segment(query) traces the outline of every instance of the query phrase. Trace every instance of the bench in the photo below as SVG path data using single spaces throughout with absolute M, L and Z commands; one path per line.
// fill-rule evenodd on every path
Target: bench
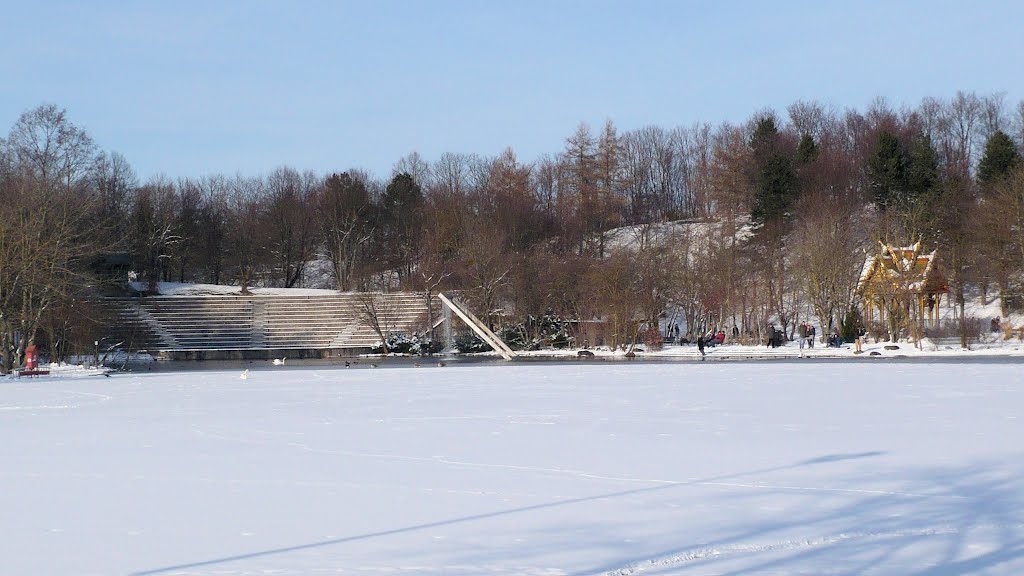
M 16 371 L 19 378 L 23 376 L 33 377 L 34 376 L 44 376 L 50 374 L 50 370 L 40 369 L 24 369 Z

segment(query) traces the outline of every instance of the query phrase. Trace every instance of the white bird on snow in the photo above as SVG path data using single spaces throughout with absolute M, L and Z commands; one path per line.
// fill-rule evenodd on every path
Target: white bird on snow
M 240 378 L 240 379 L 245 380 L 247 380 L 249 371 L 250 370 L 246 369 L 241 373 Z
M 286 358 L 282 358 L 278 359 L 274 358 L 272 362 L 273 365 L 284 365 L 285 363 Z

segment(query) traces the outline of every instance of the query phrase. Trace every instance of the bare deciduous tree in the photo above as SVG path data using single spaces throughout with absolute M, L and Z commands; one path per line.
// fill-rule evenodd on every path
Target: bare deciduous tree
M 265 212 L 263 183 L 259 180 L 238 176 L 231 181 L 227 203 L 229 209 L 226 230 L 226 246 L 234 264 L 233 273 L 239 285 L 241 294 L 248 294 L 251 287 L 261 271 L 267 259 L 266 248 Z
M 326 253 L 331 262 L 338 290 L 349 291 L 355 289 L 357 271 L 364 260 L 363 249 L 372 237 L 374 231 L 373 208 L 368 190 L 363 180 L 348 173 L 330 175 L 325 181 L 317 200 L 317 205 L 324 247 Z
M 178 219 L 176 215 L 179 211 L 177 206 L 173 184 L 161 178 L 157 178 L 136 190 L 130 225 L 130 234 L 132 250 L 136 257 L 136 270 L 141 272 L 148 285 L 147 290 L 152 293 L 157 293 L 158 282 L 168 279 L 171 250 L 182 238 L 177 231 Z
M 639 326 L 638 309 L 635 290 L 636 271 L 633 256 L 622 251 L 609 256 L 598 265 L 591 269 L 587 282 L 592 290 L 593 305 L 605 321 L 605 344 L 614 350 L 618 348 L 629 349 L 635 342 Z
M 357 296 L 360 316 L 373 330 L 376 335 L 380 338 L 385 354 L 389 353 L 387 340 L 395 331 L 397 324 L 397 312 L 393 300 L 389 299 L 385 292 L 378 290 L 363 291 Z
M 45 314 L 63 302 L 71 301 L 84 284 L 89 260 L 105 248 L 105 238 L 93 215 L 99 208 L 96 195 L 89 191 L 87 177 L 95 160 L 93 142 L 83 131 L 68 122 L 64 111 L 52 106 L 43 106 L 22 115 L 0 150 L 0 249 L 0 370 L 7 372 L 20 363 L 27 345 L 35 341 Z
M 798 284 L 824 331 L 829 334 L 836 323 L 842 320 L 852 301 L 864 255 L 860 241 L 863 236 L 862 230 L 857 226 L 858 218 L 856 206 L 839 201 L 827 194 L 807 194 L 798 207 L 797 225 L 790 239 L 794 261 L 793 272 L 799 279 Z
M 312 202 L 317 190 L 318 180 L 312 173 L 302 174 L 283 166 L 271 173 L 267 180 L 266 228 L 268 232 L 267 246 L 272 263 L 272 274 L 277 278 L 277 282 L 287 288 L 294 287 L 301 279 L 307 262 L 315 255 L 315 224 Z

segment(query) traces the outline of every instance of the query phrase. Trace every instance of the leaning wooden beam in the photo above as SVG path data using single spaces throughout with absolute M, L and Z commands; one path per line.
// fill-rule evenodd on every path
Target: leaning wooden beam
M 478 319 L 468 310 L 463 309 L 460 305 L 454 302 L 441 293 L 438 296 L 444 304 L 464 321 L 483 340 L 502 356 L 505 360 L 511 360 L 515 353 L 483 323 Z
M 494 333 L 489 328 L 486 324 L 481 321 L 463 304 L 452 301 L 462 309 L 464 313 L 484 331 L 496 342 L 500 351 L 504 351 L 507 359 L 517 354 Z

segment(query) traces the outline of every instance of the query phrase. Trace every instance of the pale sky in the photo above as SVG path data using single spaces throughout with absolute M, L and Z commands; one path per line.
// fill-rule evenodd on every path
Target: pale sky
M 399 158 L 415 150 L 432 162 L 445 151 L 494 155 L 511 146 L 524 162 L 559 151 L 580 121 L 598 127 L 609 118 L 623 131 L 651 124 L 669 127 L 697 122 L 741 121 L 766 106 L 781 111 L 795 100 L 816 100 L 835 107 L 864 109 L 877 95 L 913 107 L 925 96 L 949 98 L 958 90 L 1005 93 L 1010 105 L 1024 98 L 1024 2 L 866 1 L 856 3 L 792 2 L 429 1 L 315 2 L 34 2 L 0 1 L 0 134 L 5 134 L 21 113 L 42 103 L 57 103 L 104 148 L 123 153 L 143 179 L 161 173 L 173 178 L 217 173 L 257 175 L 283 165 L 325 173 L 359 167 L 384 177 Z

